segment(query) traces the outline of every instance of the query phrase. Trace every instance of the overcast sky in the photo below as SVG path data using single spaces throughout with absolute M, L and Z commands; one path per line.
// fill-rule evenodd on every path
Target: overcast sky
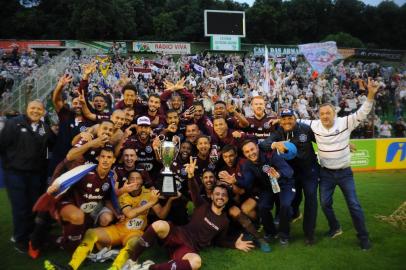
M 363 2 L 370 5 L 377 6 L 383 0 L 362 0 L 362 2 Z M 255 0 L 234 0 L 234 1 L 242 3 L 247 3 L 251 6 L 253 4 Z M 394 2 L 400 6 L 406 3 L 406 0 L 394 0 Z

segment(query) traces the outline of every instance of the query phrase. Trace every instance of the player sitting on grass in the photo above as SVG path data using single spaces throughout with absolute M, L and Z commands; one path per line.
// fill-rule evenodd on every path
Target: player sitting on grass
M 121 269 L 124 264 L 128 259 L 128 247 L 138 239 L 142 234 L 147 225 L 147 216 L 150 208 L 156 213 L 159 218 L 165 218 L 169 211 L 172 201 L 178 197 L 171 197 L 163 207 L 157 204 L 159 196 L 159 191 L 148 189 L 142 186 L 143 182 L 142 175 L 138 172 L 134 171 L 129 174 L 128 185 L 129 188 L 128 193 L 124 193 L 119 199 L 120 207 L 125 217 L 121 221 L 116 224 L 105 227 L 94 228 L 87 230 L 82 241 L 73 254 L 71 260 L 67 266 L 59 265 L 49 261 L 45 261 L 45 269 L 49 270 L 70 269 L 77 270 L 82 263 L 93 249 L 95 244 L 99 247 L 102 246 L 109 247 L 123 244 L 124 246 L 113 263 L 111 269 Z

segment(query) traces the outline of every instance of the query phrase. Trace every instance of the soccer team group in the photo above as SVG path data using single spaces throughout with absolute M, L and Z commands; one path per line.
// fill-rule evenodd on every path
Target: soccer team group
M 265 252 L 271 252 L 270 244 L 279 241 L 281 245 L 288 245 L 290 237 L 290 223 L 302 217 L 299 208 L 304 193 L 303 229 L 306 245 L 313 245 L 318 204 L 317 193 L 320 188 L 320 203 L 330 228 L 325 236 L 333 238 L 343 233 L 332 206 L 334 189 L 339 186 L 345 196 L 361 249 L 366 250 L 371 247 L 362 209 L 356 196 L 353 176 L 350 166 L 350 134 L 371 110 L 379 84 L 372 79 L 368 79 L 368 98 L 358 111 L 346 117 L 337 118 L 333 104 L 322 104 L 319 110 L 320 120 L 298 120 L 295 111 L 284 107 L 276 118 L 265 114 L 266 102 L 262 96 L 253 97 L 251 103 L 254 116 L 246 117 L 231 105 L 219 100 L 215 103 L 212 117 L 207 116 L 202 105 L 185 87 L 182 79 L 175 83 L 165 82 L 165 90 L 161 95 L 151 94 L 146 102 L 138 100 L 136 87 L 130 84 L 123 86 L 123 100 L 117 103 L 113 112 L 106 113 L 106 101 L 102 95 L 89 96 L 87 92 L 88 78 L 95 69 L 93 64 L 85 67 L 77 95 L 68 107 L 63 97 L 64 88 L 73 79 L 68 75 L 62 75 L 53 93 L 53 102 L 59 118 L 59 131 L 52 130 L 41 120 L 45 112 L 44 106 L 39 100 L 28 103 L 26 114 L 7 120 L 0 136 L 0 143 L 7 191 L 12 205 L 14 237 L 18 249 L 28 248 L 28 255 L 35 259 L 46 246 L 46 236 L 54 219 L 62 226 L 62 235 L 58 240 L 59 245 L 74 252 L 68 266 L 49 261 L 45 262 L 45 269 L 77 269 L 92 251 L 108 247 L 122 247 L 109 269 L 199 269 L 202 263 L 199 250 L 214 245 L 238 249 L 246 252 L 256 247 Z M 177 193 L 172 196 L 162 196 L 162 154 L 161 144 L 165 141 L 173 141 L 179 151 L 170 168 L 175 178 Z M 44 190 L 37 168 L 44 168 L 41 164 L 48 146 L 51 142 L 55 145 L 50 165 L 53 175 L 47 190 L 35 204 L 35 217 L 27 213 Z M 170 261 L 162 263 L 136 261 L 143 252 L 157 241 L 170 251 Z M 313 150 L 312 141 L 318 144 L 318 158 Z M 189 201 L 193 203 L 193 214 L 188 209 Z M 29 194 L 18 193 L 22 189 L 30 189 Z M 21 203 L 25 199 L 32 203 Z

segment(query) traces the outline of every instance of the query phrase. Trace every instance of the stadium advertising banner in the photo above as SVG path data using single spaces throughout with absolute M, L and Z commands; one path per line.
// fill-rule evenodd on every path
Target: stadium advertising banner
M 32 48 L 39 48 L 54 47 L 58 47 L 62 46 L 62 41 L 54 40 L 28 40 L 24 41 L 10 40 L 1 40 L 0 43 L 0 48 L 4 50 L 6 51 L 4 52 L 11 52 L 11 51 L 14 47 L 18 47 L 20 51 L 21 50 L 28 50 Z
M 267 45 L 269 55 L 275 57 L 280 57 L 284 55 L 297 55 L 301 52 L 299 52 L 299 48 L 296 46 L 279 46 Z M 255 47 L 253 48 L 253 52 L 255 56 L 263 56 L 265 52 L 265 50 L 264 46 L 259 46 L 261 47 Z
M 355 152 L 351 154 L 351 167 L 355 170 L 374 170 L 376 165 L 376 140 L 374 139 L 365 139 L 361 140 L 351 140 L 351 143 L 355 144 L 356 150 Z
M 376 152 L 377 150 L 376 168 L 377 170 L 392 169 L 406 169 L 406 138 L 398 138 L 394 139 L 380 139 L 376 140 Z
M 218 36 L 211 36 L 210 39 L 210 48 L 211 50 L 224 51 L 239 51 L 241 48 L 240 37 L 236 36 L 216 35 Z
M 176 42 L 153 42 L 139 41 L 135 41 L 137 42 L 133 42 L 133 51 L 136 52 L 158 52 L 168 54 L 190 54 L 191 52 L 191 48 L 190 43 Z
M 66 40 L 65 42 L 65 46 L 69 48 L 76 48 L 85 49 L 89 52 L 96 53 L 107 53 L 112 52 L 113 42 L 92 41 L 86 42 L 75 40 Z M 116 47 L 114 48 L 119 51 L 117 52 L 120 53 L 126 53 L 127 51 L 126 42 L 115 42 Z
M 392 61 L 401 61 L 405 52 L 406 51 L 394 50 L 389 50 L 369 49 L 355 49 L 355 55 L 359 57 L 362 57 L 374 59 L 378 59 Z

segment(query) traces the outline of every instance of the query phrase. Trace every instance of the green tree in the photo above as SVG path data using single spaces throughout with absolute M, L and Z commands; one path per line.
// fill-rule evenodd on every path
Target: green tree
M 339 33 L 327 35 L 322 41 L 335 41 L 337 45 L 337 47 L 344 47 L 357 48 L 361 48 L 365 47 L 362 41 L 358 38 L 354 37 L 348 33 L 339 32 Z
M 153 23 L 154 35 L 160 39 L 158 40 L 173 40 L 174 35 L 176 35 L 177 29 L 178 31 L 176 21 L 171 13 L 162 13 L 155 17 L 153 19 Z

